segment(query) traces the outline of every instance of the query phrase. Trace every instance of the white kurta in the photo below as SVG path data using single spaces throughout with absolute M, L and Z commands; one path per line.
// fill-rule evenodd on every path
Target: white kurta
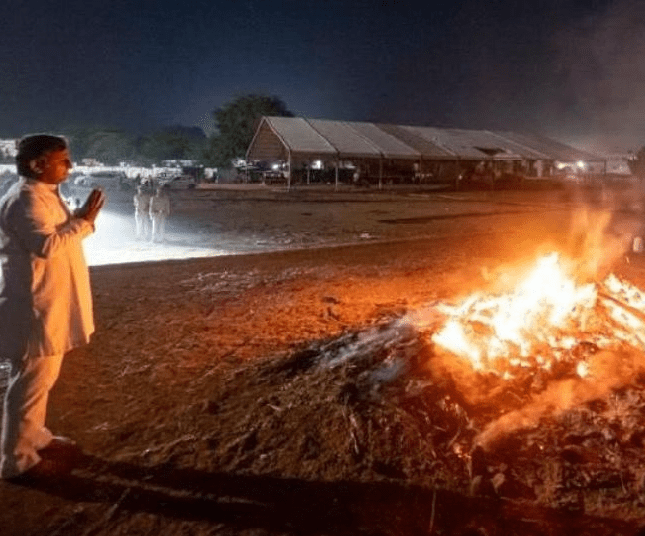
M 27 353 L 32 356 L 62 354 L 77 346 L 87 343 L 94 328 L 89 275 L 80 240 L 93 232 L 93 224 L 81 218 L 74 217 L 58 193 L 58 187 L 29 179 L 22 179 L 13 185 L 0 202 L 0 358 L 16 358 Z
M 134 200 L 135 214 L 135 233 L 138 238 L 145 238 L 149 231 L 149 220 L 150 222 L 149 211 L 151 195 L 142 192 L 134 195 L 133 202 Z
M 141 192 L 134 195 L 133 201 L 135 209 L 135 213 L 144 215 L 147 217 L 149 212 L 151 196 L 150 194 L 145 193 Z
M 166 217 L 170 214 L 170 200 L 168 196 L 164 194 L 159 195 L 151 196 L 150 203 L 150 213 L 151 217 L 159 215 Z

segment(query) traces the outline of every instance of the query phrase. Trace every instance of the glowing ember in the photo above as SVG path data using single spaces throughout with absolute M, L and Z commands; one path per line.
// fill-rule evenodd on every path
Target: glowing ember
M 431 337 L 435 344 L 456 355 L 469 360 L 475 370 L 494 373 L 504 378 L 512 378 L 514 369 L 534 367 L 549 371 L 558 363 L 567 362 L 580 378 L 592 374 L 584 358 L 600 349 L 626 345 L 645 351 L 645 294 L 637 288 L 611 274 L 601 283 L 577 283 L 573 274 L 575 264 L 562 260 L 557 253 L 541 258 L 511 293 L 495 296 L 475 293 L 456 305 L 440 304 L 435 307 L 446 318 L 441 327 Z

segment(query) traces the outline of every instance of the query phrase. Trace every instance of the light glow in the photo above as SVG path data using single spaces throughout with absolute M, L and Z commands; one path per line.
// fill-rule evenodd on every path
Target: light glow
M 82 241 L 87 264 L 91 266 L 140 262 L 146 262 L 203 257 L 210 257 L 230 254 L 235 252 L 200 244 L 193 234 L 178 232 L 170 228 L 164 243 L 156 243 L 135 239 L 134 221 L 133 216 L 115 213 L 106 208 L 99 213 L 96 222 L 96 232 Z

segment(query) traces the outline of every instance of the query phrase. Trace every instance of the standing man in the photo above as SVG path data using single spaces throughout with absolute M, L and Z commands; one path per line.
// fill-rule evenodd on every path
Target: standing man
M 152 230 L 151 241 L 156 242 L 161 242 L 164 240 L 166 219 L 170 214 L 170 200 L 166 190 L 165 186 L 158 186 L 155 194 L 150 201 L 150 217 L 152 221 Z
M 58 376 L 64 354 L 74 347 L 87 343 L 94 330 L 89 274 L 81 244 L 82 239 L 94 232 L 94 222 L 105 201 L 105 193 L 93 189 L 84 205 L 72 213 L 60 196 L 59 185 L 65 181 L 72 166 L 67 142 L 64 138 L 48 135 L 34 135 L 20 139 L 16 160 L 19 179 L 0 200 L 0 360 L 9 360 L 11 371 L 4 403 L 0 444 L 0 477 L 9 479 L 54 476 L 72 468 L 63 462 L 62 454 L 75 446 L 72 440 L 54 436 L 45 424 L 48 395 Z
M 137 239 L 146 239 L 149 233 L 150 203 L 151 195 L 146 191 L 144 191 L 143 185 L 139 184 L 137 187 L 137 192 L 134 197 L 135 217 L 135 233 Z

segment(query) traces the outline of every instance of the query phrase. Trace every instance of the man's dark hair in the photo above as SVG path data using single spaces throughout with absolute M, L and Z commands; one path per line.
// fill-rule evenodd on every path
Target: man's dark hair
M 16 158 L 17 171 L 19 175 L 30 178 L 34 178 L 34 173 L 29 166 L 29 162 L 42 156 L 50 152 L 55 151 L 68 149 L 68 145 L 67 140 L 63 137 L 45 134 L 24 136 L 18 143 L 18 150 Z

